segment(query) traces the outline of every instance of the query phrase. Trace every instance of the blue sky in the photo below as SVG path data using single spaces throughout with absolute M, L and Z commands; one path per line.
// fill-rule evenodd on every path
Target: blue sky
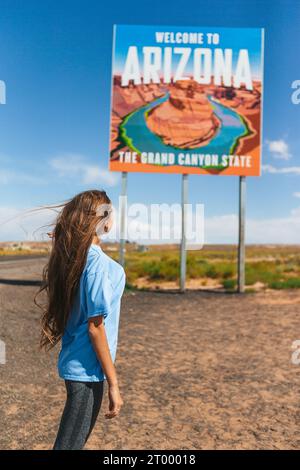
M 263 0 L 256 2 L 245 0 L 202 1 L 196 0 L 150 1 L 104 2 L 88 0 L 32 1 L 0 0 L 0 79 L 6 83 L 6 105 L 0 105 L 0 201 L 1 240 L 22 238 L 22 232 L 12 223 L 3 225 L 3 221 L 24 210 L 42 205 L 60 202 L 82 190 L 94 187 L 105 187 L 116 204 L 120 190 L 120 175 L 108 173 L 110 91 L 113 24 L 185 25 L 227 27 L 265 27 L 265 47 L 263 152 L 262 161 L 264 170 L 261 177 L 247 179 L 247 242 L 276 243 L 296 243 L 300 241 L 300 106 L 292 103 L 292 82 L 300 79 L 300 0 Z M 191 203 L 203 203 L 205 207 L 205 242 L 236 242 L 236 226 L 238 178 L 192 175 L 189 179 L 189 199 Z M 157 203 L 180 203 L 181 175 L 128 174 L 128 193 L 130 202 Z

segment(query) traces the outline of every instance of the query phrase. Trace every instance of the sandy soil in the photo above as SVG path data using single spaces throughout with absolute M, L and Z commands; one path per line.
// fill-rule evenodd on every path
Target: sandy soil
M 184 294 L 138 292 L 125 294 L 121 318 L 117 366 L 125 404 L 120 418 L 107 422 L 103 416 L 107 403 L 106 393 L 100 417 L 87 447 L 95 449 L 300 449 L 299 427 L 300 409 L 300 367 L 291 363 L 291 346 L 293 341 L 300 338 L 300 291 L 270 292 L 243 295 L 192 291 Z M 0 262 L 1 339 L 6 342 L 7 364 L 0 365 L 1 383 L 0 389 L 2 430 L 0 436 L 0 449 L 51 449 L 56 432 L 65 397 L 63 382 L 56 376 L 56 351 L 47 354 L 38 352 L 39 313 L 32 302 L 43 260 L 10 261 Z

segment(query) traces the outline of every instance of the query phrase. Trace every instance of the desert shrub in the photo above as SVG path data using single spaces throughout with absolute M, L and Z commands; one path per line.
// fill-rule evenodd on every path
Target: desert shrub
M 227 290 L 232 290 L 236 288 L 236 280 L 234 279 L 224 279 L 222 283 L 224 288 Z
M 223 273 L 223 277 L 225 280 L 231 278 L 233 275 L 233 269 L 226 269 Z
M 296 272 L 297 270 L 297 268 L 294 263 L 289 263 L 283 266 L 283 272 L 287 273 Z
M 276 289 L 283 289 L 296 288 L 300 288 L 300 278 L 289 278 L 289 279 L 278 281 L 274 281 L 269 283 L 268 286 L 269 288 Z
M 142 263 L 141 275 L 146 276 L 153 280 L 165 280 L 170 281 L 178 279 L 179 271 L 179 259 L 171 259 L 167 261 L 169 262 L 163 261 L 151 261 Z
M 187 276 L 190 278 L 197 278 L 204 277 L 206 274 L 207 267 L 208 263 L 207 261 L 203 259 L 199 259 L 199 258 L 190 254 L 188 254 L 187 261 Z
M 246 263 L 245 273 L 246 281 L 246 285 L 251 285 L 257 282 L 261 282 L 267 284 L 271 282 L 279 281 L 282 277 L 282 273 L 281 273 L 276 270 L 276 266 L 274 262 L 270 261 L 259 261 L 261 262 Z
M 210 278 L 214 279 L 218 278 L 218 273 L 215 266 L 213 265 L 208 265 L 207 269 L 206 270 L 205 275 Z

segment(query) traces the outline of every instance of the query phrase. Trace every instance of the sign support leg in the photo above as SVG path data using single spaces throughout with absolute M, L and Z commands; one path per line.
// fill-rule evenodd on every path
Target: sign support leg
M 120 209 L 120 232 L 119 255 L 119 260 L 120 264 L 124 267 L 125 263 L 125 247 L 126 235 L 125 231 L 126 227 L 126 222 L 127 200 L 127 172 L 122 172 L 121 179 L 121 186 Z
M 182 174 L 182 202 L 181 200 L 182 207 L 182 232 L 181 236 L 180 257 L 180 291 L 183 292 L 185 291 L 186 273 L 186 221 L 187 215 L 188 193 L 188 174 Z
M 245 289 L 245 209 L 246 187 L 246 176 L 240 176 L 239 179 L 239 229 L 238 252 L 238 292 L 243 293 Z

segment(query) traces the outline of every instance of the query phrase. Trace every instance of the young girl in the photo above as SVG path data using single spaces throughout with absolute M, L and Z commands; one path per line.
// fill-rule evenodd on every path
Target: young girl
M 118 385 L 117 375 L 114 365 L 117 346 L 120 309 L 120 300 L 125 286 L 125 276 L 123 268 L 103 252 L 98 241 L 101 234 L 110 230 L 112 223 L 112 206 L 110 200 L 104 191 L 93 190 L 80 193 L 65 205 L 59 215 L 52 235 L 53 245 L 49 261 L 43 272 L 43 284 L 39 292 L 46 291 L 47 301 L 42 320 L 41 347 L 50 348 L 63 339 L 58 361 L 59 376 L 65 380 L 67 397 L 54 446 L 54 450 L 74 450 L 83 448 L 95 424 L 102 401 L 104 380 L 107 378 L 109 403 L 109 409 L 104 417 L 112 418 L 118 415 L 123 404 Z

